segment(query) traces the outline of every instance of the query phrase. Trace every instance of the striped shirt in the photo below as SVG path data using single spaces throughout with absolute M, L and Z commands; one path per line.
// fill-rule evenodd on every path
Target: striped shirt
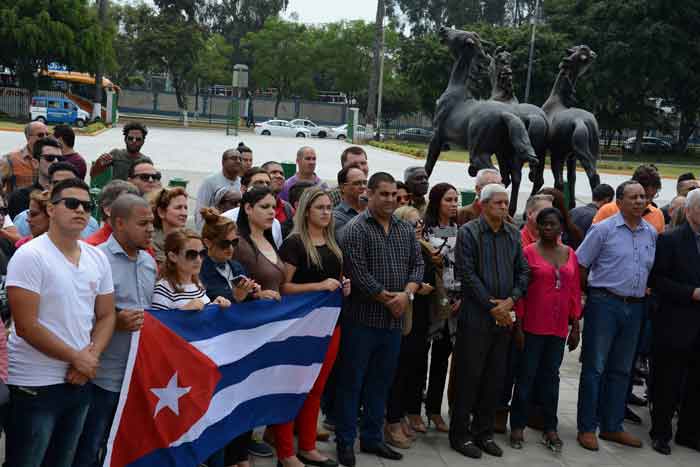
M 199 299 L 206 305 L 211 301 L 206 294 L 205 289 L 199 287 L 194 283 L 186 284 L 181 286 L 182 292 L 176 292 L 166 279 L 160 279 L 155 286 L 151 308 L 155 310 L 162 310 L 181 309 L 192 300 Z

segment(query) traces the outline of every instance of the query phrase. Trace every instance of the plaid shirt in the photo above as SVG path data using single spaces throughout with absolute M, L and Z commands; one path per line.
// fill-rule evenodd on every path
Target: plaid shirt
M 333 206 L 336 207 L 342 202 L 342 193 L 340 187 L 335 187 L 327 192 L 327 194 L 331 200 Z
M 419 245 L 415 237 L 414 229 L 407 223 L 391 216 L 388 235 L 381 224 L 374 219 L 369 208 L 352 219 L 345 228 L 342 243 L 346 273 L 352 282 L 352 292 L 344 312 L 348 318 L 372 328 L 402 328 L 403 318 L 395 319 L 387 307 L 373 298 L 384 290 L 395 292 L 403 291 L 409 282 L 421 283 L 424 270 L 424 266 Z

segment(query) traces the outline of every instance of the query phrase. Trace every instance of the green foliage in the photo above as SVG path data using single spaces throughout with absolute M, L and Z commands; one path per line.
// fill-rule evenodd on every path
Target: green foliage
M 370 141 L 366 144 L 376 147 L 409 155 L 416 158 L 423 159 L 426 157 L 426 150 L 402 144 L 388 142 Z
M 37 86 L 35 76 L 38 69 L 44 69 L 52 62 L 60 63 L 71 69 L 82 71 L 94 71 L 102 58 L 108 68 L 114 66 L 114 53 L 112 48 L 113 28 L 102 28 L 99 24 L 95 8 L 86 0 L 0 0 L 0 64 L 13 69 L 17 75 L 21 85 L 33 89 Z
M 217 33 L 209 35 L 192 70 L 193 78 L 200 80 L 199 85 L 202 87 L 230 82 L 233 66 L 231 59 L 233 52 L 233 46 L 227 43 L 223 36 Z

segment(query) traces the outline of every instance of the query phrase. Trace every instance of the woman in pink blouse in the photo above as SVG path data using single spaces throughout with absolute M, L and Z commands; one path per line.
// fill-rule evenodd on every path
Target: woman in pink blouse
M 542 441 L 547 447 L 556 452 L 561 450 L 562 442 L 557 433 L 557 412 L 559 392 L 559 369 L 562 362 L 567 334 L 570 352 L 577 347 L 580 339 L 578 320 L 581 314 L 581 295 L 579 267 L 574 250 L 558 242 L 564 218 L 557 208 L 545 208 L 536 217 L 539 240 L 523 249 L 530 268 L 530 279 L 527 293 L 516 305 L 517 322 L 514 334 L 515 341 L 522 354 L 511 409 L 511 447 L 521 450 L 524 439 L 523 433 L 528 417 L 530 400 L 535 386 L 541 400 L 544 419 L 544 431 Z

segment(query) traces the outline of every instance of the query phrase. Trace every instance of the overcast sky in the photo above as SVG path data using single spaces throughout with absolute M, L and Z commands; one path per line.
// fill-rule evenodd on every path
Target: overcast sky
M 299 15 L 299 20 L 304 23 L 324 23 L 345 20 L 363 19 L 371 21 L 375 20 L 377 0 L 290 0 L 289 5 L 283 16 L 288 17 L 290 13 L 295 12 Z

